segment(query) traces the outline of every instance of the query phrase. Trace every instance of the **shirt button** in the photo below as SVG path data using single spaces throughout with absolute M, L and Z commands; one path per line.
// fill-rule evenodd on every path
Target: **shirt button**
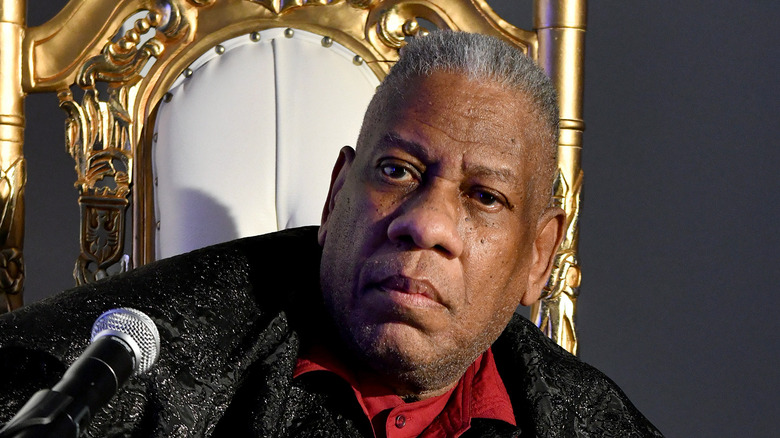
M 406 423 L 406 419 L 404 415 L 398 415 L 395 419 L 395 426 L 400 429 L 404 427 Z

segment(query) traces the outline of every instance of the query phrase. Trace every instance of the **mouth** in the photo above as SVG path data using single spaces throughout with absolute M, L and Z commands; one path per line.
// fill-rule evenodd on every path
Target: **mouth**
M 369 284 L 369 290 L 375 290 L 386 300 L 397 306 L 419 308 L 433 308 L 442 307 L 443 305 L 440 301 L 439 295 L 436 289 L 432 284 L 425 280 L 415 279 L 399 275 L 394 275 L 376 282 Z

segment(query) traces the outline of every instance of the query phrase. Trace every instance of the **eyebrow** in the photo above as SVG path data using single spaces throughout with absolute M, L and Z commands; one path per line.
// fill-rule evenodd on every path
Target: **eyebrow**
M 426 161 L 432 160 L 426 148 L 421 144 L 417 142 L 405 139 L 396 133 L 391 131 L 386 134 L 380 139 L 379 144 L 391 144 L 400 147 L 406 151 Z
M 483 177 L 490 177 L 495 178 L 504 183 L 515 185 L 519 183 L 518 175 L 509 168 L 494 168 L 477 164 L 468 166 L 464 173 L 472 176 Z M 380 139 L 379 144 L 390 144 L 401 148 L 415 156 L 423 160 L 429 162 L 433 160 L 430 156 L 426 147 L 419 143 L 414 141 L 405 139 L 396 133 L 391 131 L 386 134 Z
M 492 168 L 479 165 L 475 165 L 468 168 L 468 173 L 472 175 L 487 177 L 493 177 L 503 182 L 510 184 L 517 184 L 517 175 L 512 170 L 505 168 Z

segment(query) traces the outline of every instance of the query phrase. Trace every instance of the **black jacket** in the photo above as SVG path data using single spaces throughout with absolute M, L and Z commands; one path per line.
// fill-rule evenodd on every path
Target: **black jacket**
M 53 387 L 71 362 L 87 347 L 91 324 L 105 310 L 123 306 L 136 308 L 150 315 L 160 330 L 163 348 L 157 365 L 150 374 L 131 378 L 109 405 L 95 416 L 89 431 L 92 436 L 172 437 L 231 436 L 348 437 L 372 434 L 370 427 L 347 385 L 336 378 L 291 378 L 299 350 L 308 342 L 328 342 L 335 334 L 322 308 L 318 276 L 321 251 L 316 241 L 316 228 L 307 227 L 225 243 L 147 265 L 93 285 L 76 288 L 0 317 L 0 422 L 6 422 L 37 389 Z M 517 416 L 518 428 L 495 420 L 474 419 L 466 436 L 632 437 L 661 436 L 611 380 L 554 344 L 526 319 L 516 315 L 493 347 L 496 362 Z

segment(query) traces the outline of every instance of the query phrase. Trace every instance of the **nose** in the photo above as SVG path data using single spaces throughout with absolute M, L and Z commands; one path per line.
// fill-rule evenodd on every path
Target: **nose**
M 458 258 L 463 251 L 464 245 L 459 232 L 459 193 L 455 190 L 448 190 L 441 184 L 435 184 L 430 187 L 418 189 L 400 208 L 400 212 L 391 222 L 388 227 L 388 237 L 393 242 L 407 242 L 419 248 L 437 250 L 448 258 Z

